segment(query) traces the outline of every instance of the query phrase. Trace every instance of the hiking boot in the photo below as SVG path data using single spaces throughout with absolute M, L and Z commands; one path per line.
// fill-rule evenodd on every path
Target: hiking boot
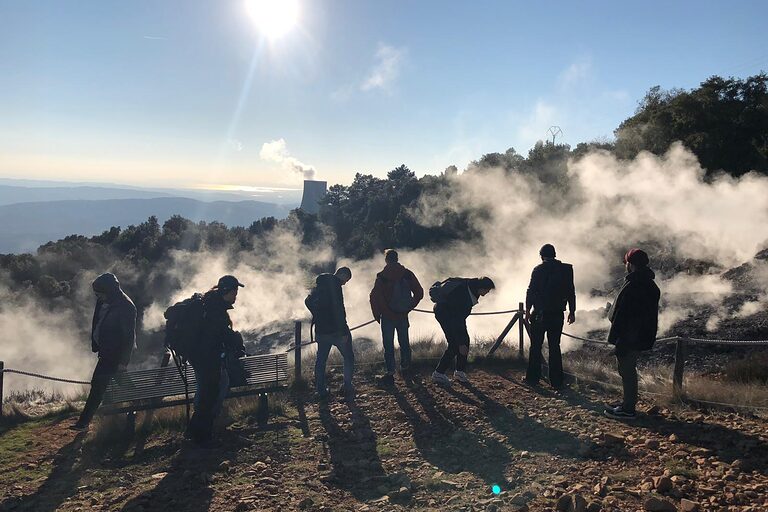
M 435 370 L 432 374 L 431 378 L 433 382 L 438 384 L 445 385 L 450 385 L 450 379 L 443 373 L 441 373 Z
M 618 406 L 613 408 L 609 407 L 605 407 L 604 413 L 606 416 L 614 419 L 625 420 L 632 420 L 636 418 L 636 413 L 633 411 L 626 411 L 622 406 Z
M 468 377 L 464 371 L 460 371 L 456 370 L 454 373 L 454 379 L 462 383 L 470 383 L 470 381 Z
M 78 422 L 77 422 L 67 428 L 70 430 L 81 432 L 85 432 L 89 430 L 89 424 L 85 424 Z
M 329 399 L 330 395 L 329 391 L 327 388 L 323 390 L 317 392 L 317 397 L 319 401 L 326 401 Z
M 355 390 L 353 386 L 342 385 L 339 389 L 338 393 L 346 399 L 344 400 L 350 401 L 354 400 L 355 396 Z
M 531 381 L 524 377 L 521 381 L 521 385 L 532 388 L 538 388 L 539 386 L 539 382 L 533 381 Z
M 390 387 L 394 385 L 395 381 L 394 380 L 394 376 L 391 374 L 386 374 L 378 378 L 378 381 L 379 385 L 386 387 Z

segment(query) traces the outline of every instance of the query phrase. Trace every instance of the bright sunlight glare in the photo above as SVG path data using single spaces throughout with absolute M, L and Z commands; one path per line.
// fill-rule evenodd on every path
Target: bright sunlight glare
M 245 3 L 247 12 L 253 21 L 258 31 L 269 39 L 276 39 L 286 34 L 297 24 L 299 16 L 299 5 L 298 0 L 246 0 Z

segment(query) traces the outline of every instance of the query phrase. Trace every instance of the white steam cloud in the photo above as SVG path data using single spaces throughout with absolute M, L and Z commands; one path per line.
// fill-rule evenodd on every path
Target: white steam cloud
M 285 139 L 281 138 L 263 144 L 259 154 L 260 158 L 266 161 L 274 162 L 280 164 L 282 168 L 292 171 L 303 176 L 304 179 L 313 180 L 316 172 L 314 167 L 306 164 L 291 155 L 288 151 Z

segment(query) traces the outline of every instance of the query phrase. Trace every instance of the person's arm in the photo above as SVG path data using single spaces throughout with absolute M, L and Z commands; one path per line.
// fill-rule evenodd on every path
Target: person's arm
M 424 292 L 423 288 L 414 273 L 410 271 L 410 289 L 413 296 L 413 301 L 411 309 L 415 309 L 423 298 L 424 296 Z
M 136 324 L 137 312 L 135 306 L 128 301 L 121 308 L 119 320 L 120 322 L 121 344 L 120 349 L 120 364 L 124 367 L 128 365 L 130 361 L 131 355 L 136 343 Z
M 533 308 L 536 296 L 538 292 L 539 282 L 539 272 L 537 272 L 537 268 L 534 268 L 531 274 L 531 276 L 527 290 L 526 295 L 525 318 L 530 320 L 531 309 Z
M 100 347 L 95 341 L 95 337 L 100 311 L 102 304 L 102 300 L 98 300 L 95 307 L 92 321 L 91 338 L 91 342 L 92 352 L 97 353 Z
M 571 324 L 575 322 L 576 300 L 574 280 L 573 267 L 569 265 L 567 268 L 566 281 L 566 285 L 567 287 L 566 292 L 568 307 L 568 323 Z
M 380 288 L 380 282 L 379 278 L 376 278 L 372 289 L 370 293 L 369 298 L 372 314 L 374 319 L 379 323 L 381 318 L 380 297 L 381 293 Z

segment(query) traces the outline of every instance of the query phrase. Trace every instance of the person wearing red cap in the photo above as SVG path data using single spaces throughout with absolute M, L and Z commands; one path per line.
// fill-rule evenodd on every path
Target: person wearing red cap
M 658 324 L 658 311 L 660 296 L 660 291 L 654 280 L 655 274 L 649 267 L 649 257 L 643 250 L 634 248 L 629 250 L 623 258 L 627 272 L 625 280 L 609 312 L 609 318 L 611 325 L 607 341 L 616 347 L 615 352 L 623 387 L 623 401 L 620 405 L 606 407 L 605 412 L 606 416 L 617 419 L 634 419 L 636 415 L 636 406 L 638 398 L 638 385 L 637 364 L 639 353 L 651 349 L 655 341 Z

